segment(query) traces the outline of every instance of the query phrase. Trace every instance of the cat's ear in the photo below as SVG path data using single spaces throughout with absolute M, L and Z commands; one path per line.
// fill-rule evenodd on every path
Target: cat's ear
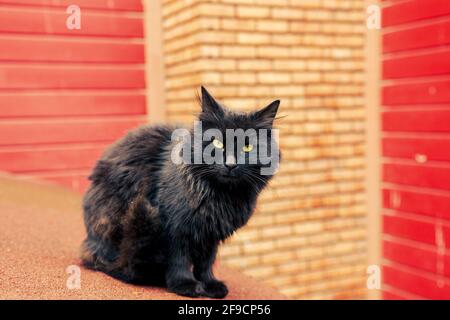
M 280 104 L 280 100 L 276 100 L 274 101 L 264 108 L 256 112 L 255 111 L 255 116 L 258 121 L 259 122 L 264 125 L 271 126 L 273 125 L 273 122 L 275 118 Z
M 201 102 L 202 112 L 212 114 L 219 117 L 224 115 L 224 111 L 220 104 L 218 103 L 206 89 L 205 87 L 201 86 Z

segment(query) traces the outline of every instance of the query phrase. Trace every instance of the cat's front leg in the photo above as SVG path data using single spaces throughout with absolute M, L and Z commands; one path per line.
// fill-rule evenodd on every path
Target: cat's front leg
M 213 265 L 216 257 L 217 251 L 217 244 L 214 247 L 204 251 L 202 255 L 197 255 L 194 259 L 194 274 L 195 278 L 202 282 L 204 287 L 206 297 L 217 298 L 224 298 L 228 293 L 228 289 L 224 283 L 216 279 L 213 273 Z
M 170 251 L 171 251 L 168 262 L 168 265 L 166 273 L 166 283 L 169 290 L 179 295 L 191 297 L 198 297 L 206 294 L 202 283 L 195 278 L 191 270 L 191 264 L 186 251 L 181 248 L 173 246 Z

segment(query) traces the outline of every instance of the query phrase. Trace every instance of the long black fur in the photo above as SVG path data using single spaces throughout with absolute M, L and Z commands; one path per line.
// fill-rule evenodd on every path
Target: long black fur
M 193 297 L 202 296 L 224 298 L 228 292 L 226 285 L 215 278 L 212 268 L 219 244 L 248 222 L 255 207 L 257 197 L 272 176 L 260 175 L 261 164 L 239 165 L 232 170 L 223 164 L 173 164 L 170 156 L 174 143 L 170 138 L 175 126 L 144 126 L 131 132 L 108 149 L 96 165 L 90 178 L 92 183 L 84 198 L 84 215 L 87 237 L 82 245 L 81 255 L 84 266 L 101 271 L 127 282 L 166 286 L 174 293 Z M 224 108 L 202 87 L 202 111 L 199 117 L 205 130 L 209 128 L 218 128 L 224 132 L 226 128 L 259 129 L 271 129 L 280 101 L 276 101 L 260 111 L 246 114 L 232 112 Z

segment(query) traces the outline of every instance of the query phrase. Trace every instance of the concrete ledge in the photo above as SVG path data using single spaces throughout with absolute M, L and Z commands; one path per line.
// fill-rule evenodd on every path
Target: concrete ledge
M 81 208 L 81 196 L 65 189 L 39 182 L 29 182 L 6 176 L 0 176 L 0 250 L 2 257 L 0 264 L 0 299 L 185 299 L 160 288 L 136 286 L 123 283 L 104 274 L 81 268 L 81 289 L 68 289 L 66 285 L 69 275 L 65 270 L 71 265 L 79 265 L 78 252 L 79 246 L 84 236 Z M 286 297 L 272 289 L 262 285 L 256 280 L 245 276 L 236 271 L 218 267 L 216 274 L 228 284 L 230 291 L 227 299 L 286 299 Z

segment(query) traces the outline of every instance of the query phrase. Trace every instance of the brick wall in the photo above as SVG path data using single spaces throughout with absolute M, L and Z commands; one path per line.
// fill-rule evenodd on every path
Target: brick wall
M 220 251 L 221 263 L 241 269 L 247 274 L 260 278 L 293 298 L 365 298 L 365 272 L 367 263 L 364 191 L 364 161 L 363 46 L 365 27 L 364 2 L 359 0 L 224 0 L 220 1 L 180 0 L 163 0 L 163 22 L 167 101 L 167 113 L 169 121 L 191 121 L 199 108 L 196 98 L 199 84 L 206 85 L 213 94 L 230 107 L 246 110 L 264 106 L 276 98 L 282 99 L 281 115 L 288 115 L 278 123 L 284 159 L 280 172 L 260 199 L 258 209 L 248 226 L 239 231 Z

